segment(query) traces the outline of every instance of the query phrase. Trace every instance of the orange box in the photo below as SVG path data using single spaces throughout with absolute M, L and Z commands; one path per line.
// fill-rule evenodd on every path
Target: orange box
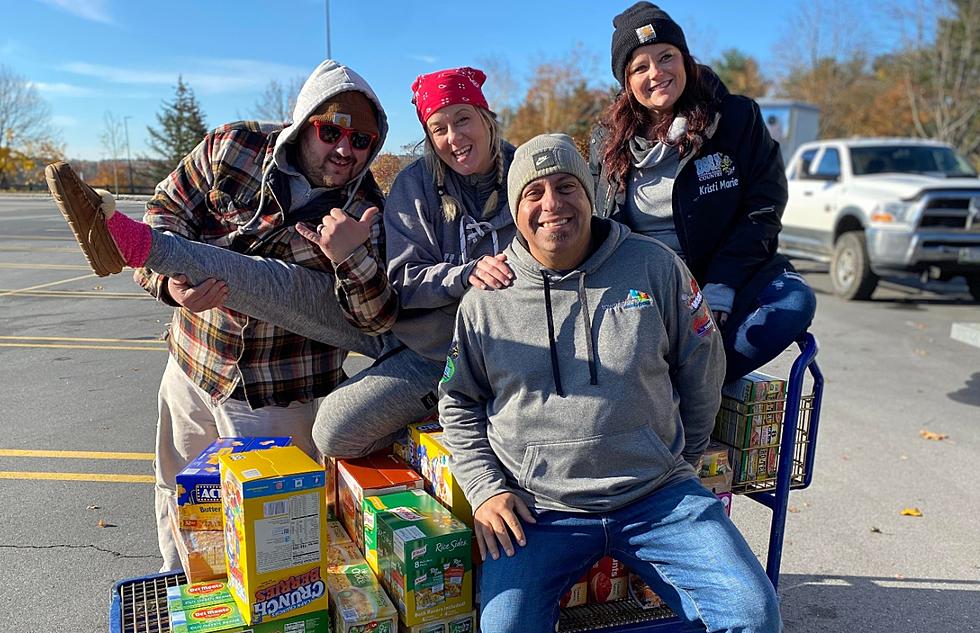
M 364 498 L 383 495 L 393 492 L 423 488 L 423 479 L 396 456 L 379 452 L 362 458 L 337 461 L 337 489 L 339 518 L 349 534 L 363 554 L 364 548 L 363 516 L 362 507 Z

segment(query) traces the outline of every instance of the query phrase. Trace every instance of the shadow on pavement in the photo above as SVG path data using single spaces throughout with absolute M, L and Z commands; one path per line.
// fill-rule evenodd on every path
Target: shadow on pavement
M 966 381 L 965 385 L 958 390 L 947 394 L 947 398 L 960 403 L 980 407 L 980 372 L 976 372 Z
M 980 613 L 980 580 L 951 580 L 931 578 L 875 577 L 783 574 L 780 579 L 781 608 L 787 633 L 834 632 L 928 633 L 953 632 L 976 630 L 977 618 Z

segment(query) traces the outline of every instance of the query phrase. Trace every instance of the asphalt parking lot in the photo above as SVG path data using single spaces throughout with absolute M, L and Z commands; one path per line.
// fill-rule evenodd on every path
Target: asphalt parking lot
M 980 321 L 980 311 L 961 285 L 916 290 L 885 284 L 871 303 L 846 303 L 830 295 L 826 271 L 821 265 L 801 264 L 820 301 L 813 331 L 823 345 L 818 360 L 827 378 L 814 485 L 792 495 L 780 590 L 787 631 L 980 631 L 980 531 L 976 527 L 977 488 L 974 465 L 980 458 L 980 350 L 949 338 L 952 323 Z M 163 334 L 171 311 L 146 296 L 127 273 L 106 278 L 92 276 L 53 203 L 44 197 L 0 196 L 0 517 L 0 631 L 106 631 L 110 589 L 116 580 L 153 573 L 160 565 L 152 513 L 152 468 L 157 386 L 167 358 Z M 735 498 L 733 517 L 759 556 L 765 558 L 769 511 L 745 498 Z M 143 212 L 140 201 L 121 201 L 120 209 L 136 218 Z M 784 373 L 793 355 L 785 354 L 770 369 Z M 901 516 L 902 509 L 919 508 L 922 517 Z M 927 440 L 922 430 L 946 437 Z

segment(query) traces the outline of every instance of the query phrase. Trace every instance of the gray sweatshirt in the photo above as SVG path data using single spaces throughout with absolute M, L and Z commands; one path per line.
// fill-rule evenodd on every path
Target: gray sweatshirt
M 440 416 L 445 430 L 444 439 L 454 456 L 452 469 L 473 509 L 494 495 L 510 491 L 520 496 L 532 509 L 595 512 L 616 510 L 664 486 L 696 476 L 693 467 L 707 444 L 719 404 L 725 365 L 723 345 L 696 284 L 682 261 L 660 242 L 634 234 L 617 222 L 597 218 L 592 220 L 596 251 L 577 269 L 560 275 L 543 269 L 517 239 L 506 252 L 517 277 L 513 286 L 502 291 L 467 293 L 461 302 L 440 391 Z
M 505 186 L 499 193 L 497 209 L 487 217 L 481 217 L 481 210 L 462 208 L 459 216 L 449 223 L 445 219 L 433 178 L 421 157 L 404 169 L 396 178 L 386 202 L 384 216 L 389 281 L 398 291 L 400 303 L 399 317 L 392 331 L 408 347 L 425 357 L 438 362 L 444 359 L 449 345 L 459 300 L 469 287 L 468 278 L 477 261 L 483 256 L 499 254 L 509 245 L 516 232 L 508 206 Z M 447 169 L 445 187 L 462 206 L 470 196 L 463 196 L 461 177 Z M 513 157 L 514 147 L 504 142 L 503 147 L 505 174 Z

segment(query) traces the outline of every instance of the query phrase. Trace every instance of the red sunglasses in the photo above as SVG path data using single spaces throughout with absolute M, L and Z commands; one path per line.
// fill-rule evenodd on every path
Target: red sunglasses
M 342 138 L 348 137 L 352 148 L 358 150 L 367 150 L 378 137 L 378 134 L 374 133 L 356 130 L 328 122 L 317 120 L 311 122 L 316 129 L 318 137 L 322 142 L 329 144 L 337 144 Z

